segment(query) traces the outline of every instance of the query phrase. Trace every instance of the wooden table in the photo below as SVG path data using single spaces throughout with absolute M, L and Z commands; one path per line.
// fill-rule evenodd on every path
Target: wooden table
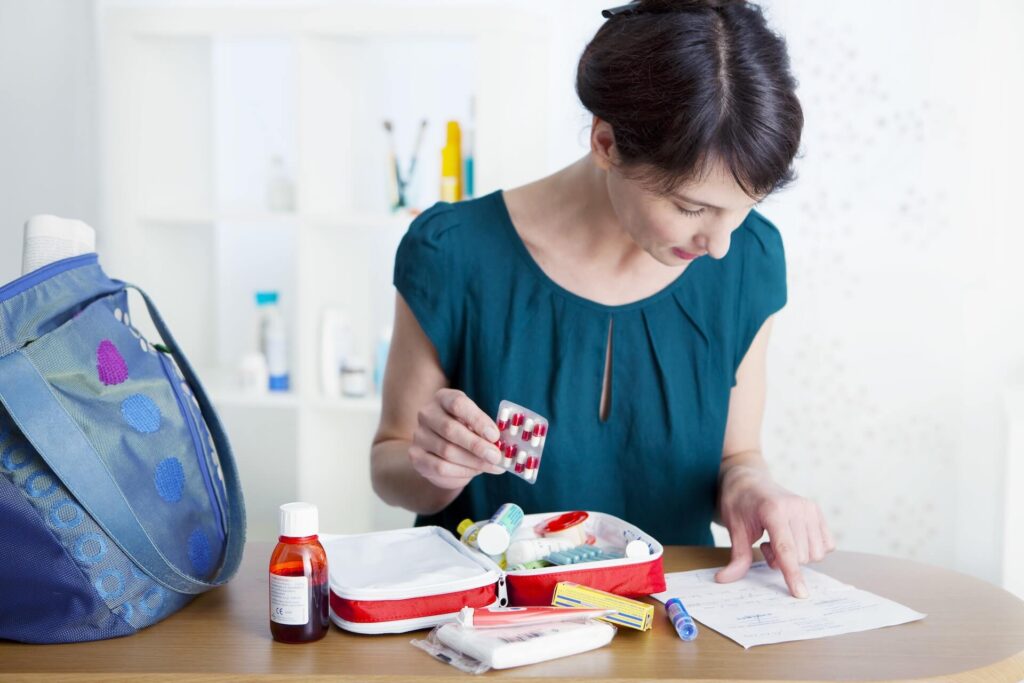
M 962 574 L 917 563 L 867 554 L 837 551 L 816 567 L 833 577 L 877 593 L 928 614 L 925 620 L 889 628 L 807 641 L 755 647 L 747 650 L 706 627 L 695 641 L 686 643 L 677 638 L 658 602 L 654 629 L 646 634 L 621 628 L 610 646 L 587 654 L 486 675 L 509 680 L 612 680 L 617 681 L 720 680 L 842 680 L 930 678 L 963 681 L 1018 681 L 1024 678 L 1024 603 L 1001 589 Z M 447 677 L 468 681 L 473 678 L 437 661 L 408 643 L 412 635 L 358 636 L 333 628 L 321 642 L 304 645 L 286 645 L 273 642 L 268 631 L 266 565 L 272 547 L 267 543 L 250 543 L 241 571 L 229 586 L 201 596 L 185 610 L 132 637 L 92 643 L 44 646 L 0 642 L 0 680 L 99 680 L 165 681 L 269 678 L 314 680 L 435 682 Z M 729 555 L 727 549 L 674 547 L 665 551 L 666 572 L 724 565 Z

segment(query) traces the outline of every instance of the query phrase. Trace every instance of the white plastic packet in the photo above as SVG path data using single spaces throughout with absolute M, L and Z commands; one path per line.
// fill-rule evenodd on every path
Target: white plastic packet
M 492 669 L 503 669 L 532 664 L 597 649 L 610 643 L 617 629 L 608 623 L 588 619 L 494 629 L 480 629 L 466 628 L 457 623 L 450 623 L 435 627 L 425 639 L 410 641 L 413 645 L 427 652 L 439 660 L 468 673 L 480 674 Z

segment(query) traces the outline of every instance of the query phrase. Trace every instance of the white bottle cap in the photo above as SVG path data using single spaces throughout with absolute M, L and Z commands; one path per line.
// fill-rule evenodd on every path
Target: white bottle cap
M 300 538 L 318 534 L 318 510 L 315 505 L 302 502 L 294 502 L 280 506 L 279 520 L 280 524 L 280 535 L 293 538 Z
M 481 551 L 488 555 L 500 555 L 506 551 L 509 547 L 511 538 L 507 529 L 502 525 L 495 523 L 488 523 L 481 528 L 477 535 L 477 545 Z
M 628 558 L 635 558 L 646 557 L 650 555 L 650 549 L 647 543 L 640 540 L 633 540 L 628 543 L 625 549 L 625 556 Z

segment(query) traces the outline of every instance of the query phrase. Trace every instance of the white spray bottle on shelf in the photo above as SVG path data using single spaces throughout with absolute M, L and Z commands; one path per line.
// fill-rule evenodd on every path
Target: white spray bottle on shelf
M 275 291 L 262 291 L 255 294 L 259 313 L 259 348 L 266 359 L 269 376 L 268 388 L 272 391 L 288 391 L 290 383 L 288 367 L 287 334 L 286 326 L 278 304 L 279 294 Z
M 321 370 L 321 389 L 326 397 L 337 397 L 342 394 L 341 377 L 341 371 L 347 357 L 351 356 L 353 351 L 352 330 L 345 313 L 341 310 L 336 308 L 327 308 L 322 312 L 321 325 L 320 362 Z

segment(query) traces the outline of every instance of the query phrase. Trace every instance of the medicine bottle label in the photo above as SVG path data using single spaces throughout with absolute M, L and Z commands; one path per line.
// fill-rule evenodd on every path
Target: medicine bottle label
M 272 621 L 286 625 L 302 625 L 307 623 L 309 619 L 309 579 L 305 577 L 288 577 L 270 574 L 270 617 Z

